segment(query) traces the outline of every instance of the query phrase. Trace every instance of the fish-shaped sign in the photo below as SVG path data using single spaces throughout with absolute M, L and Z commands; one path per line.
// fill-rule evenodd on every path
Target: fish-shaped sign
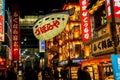
M 69 16 L 73 14 L 75 10 L 75 8 L 71 8 L 71 9 L 65 11 L 52 13 L 50 14 L 45 15 L 44 17 L 40 18 L 34 23 L 33 28 L 33 32 L 36 38 L 40 40 L 48 40 L 54 37 L 63 31 L 66 26 L 66 25 L 68 21 Z

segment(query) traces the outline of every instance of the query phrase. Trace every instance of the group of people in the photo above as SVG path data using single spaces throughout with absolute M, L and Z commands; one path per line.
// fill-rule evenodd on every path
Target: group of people
M 88 71 L 88 67 L 86 66 L 82 68 L 84 69 L 82 69 L 81 65 L 78 69 L 77 76 L 78 74 L 78 80 L 91 80 L 91 77 Z
M 51 70 L 52 69 L 47 68 L 49 69 L 42 71 L 44 70 L 39 70 L 39 71 L 34 69 L 34 70 L 30 68 L 27 68 L 23 75 L 23 80 L 49 80 L 47 79 L 52 80 L 59 80 L 59 72 L 61 76 L 61 79 L 64 80 L 68 80 L 68 73 L 67 68 L 66 70 L 65 68 L 61 69 L 60 73 L 56 68 L 53 74 Z M 17 80 L 17 74 L 15 73 L 13 68 L 8 68 L 6 71 L 2 70 L 0 70 L 0 80 Z M 91 79 L 90 75 L 88 71 L 88 67 L 86 66 L 82 68 L 84 69 L 80 68 L 82 67 L 80 66 L 77 73 L 78 77 L 78 80 L 91 80 Z M 46 73 L 47 71 L 47 75 Z
M 17 80 L 17 75 L 14 71 L 14 68 L 9 68 L 6 70 L 0 70 L 0 80 Z
M 27 67 L 23 72 L 23 80 L 43 80 L 42 78 L 42 74 L 41 71 L 42 73 L 41 69 L 34 68 L 34 69 L 30 67 Z

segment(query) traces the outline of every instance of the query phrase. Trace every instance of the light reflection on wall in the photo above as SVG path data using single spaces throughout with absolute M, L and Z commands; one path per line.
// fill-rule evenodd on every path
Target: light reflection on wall
M 90 46 L 87 46 L 87 44 L 84 48 L 84 50 L 85 54 L 84 52 L 85 57 L 88 57 L 90 54 Z

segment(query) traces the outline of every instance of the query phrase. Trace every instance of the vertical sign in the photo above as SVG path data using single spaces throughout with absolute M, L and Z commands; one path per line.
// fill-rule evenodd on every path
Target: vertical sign
M 111 57 L 113 70 L 115 80 L 120 80 L 120 55 L 112 54 Z
M 17 3 L 13 3 L 15 4 L 12 4 L 12 55 L 13 53 L 12 57 L 13 55 L 13 60 L 19 60 L 19 55 L 20 41 L 20 33 L 19 20 L 19 5 Z
M 110 3 L 110 0 L 106 0 L 106 6 L 108 18 L 109 21 L 111 18 L 112 13 L 111 12 L 111 6 L 113 6 L 113 9 L 115 18 L 120 18 L 120 0 L 112 0 L 113 2 L 113 4 Z
M 88 0 L 80 0 L 80 10 L 81 18 L 81 22 L 82 26 L 81 24 L 82 28 L 82 38 L 83 42 L 87 42 L 90 41 L 91 37 L 90 39 L 91 36 L 90 33 L 91 33 L 90 24 L 90 18 L 89 13 L 87 9 L 88 4 Z
M 38 52 L 45 52 L 45 41 L 43 40 L 41 41 L 39 41 L 39 45 L 40 43 L 39 48 L 40 51 Z
M 5 0 L 0 0 L 0 41 L 4 41 L 4 23 L 5 11 Z
M 107 14 L 108 20 L 110 20 L 112 15 L 111 14 L 111 9 L 110 0 L 106 0 L 106 8 L 107 12 L 106 10 Z
M 113 3 L 114 7 L 114 14 L 116 18 L 120 18 L 120 0 L 114 0 L 114 5 Z

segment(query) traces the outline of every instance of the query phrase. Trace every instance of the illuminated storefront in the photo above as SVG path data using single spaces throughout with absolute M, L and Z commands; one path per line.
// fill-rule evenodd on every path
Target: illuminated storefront
M 120 53 L 119 48 L 119 30 L 119 20 L 120 18 L 117 16 L 120 14 L 116 14 L 116 10 L 118 13 L 119 10 L 117 10 L 119 8 L 118 4 L 120 3 L 116 3 L 116 0 L 113 0 L 114 2 L 113 6 L 111 3 L 112 0 L 100 0 L 98 1 L 90 2 L 89 6 L 87 7 L 89 10 L 91 20 L 92 34 L 92 40 L 89 42 L 85 44 L 89 46 L 90 46 L 90 52 L 91 56 L 86 61 L 82 63 L 82 66 L 86 66 L 85 65 L 89 66 L 90 73 L 93 80 L 104 80 L 110 76 L 112 76 L 111 78 L 113 78 L 113 71 L 111 60 L 111 54 L 118 54 Z M 115 8 L 115 11 L 112 11 L 112 12 L 115 12 L 113 17 L 113 13 L 111 13 L 111 11 L 112 10 L 114 10 Z M 112 5 L 113 9 L 111 9 L 110 9 Z

